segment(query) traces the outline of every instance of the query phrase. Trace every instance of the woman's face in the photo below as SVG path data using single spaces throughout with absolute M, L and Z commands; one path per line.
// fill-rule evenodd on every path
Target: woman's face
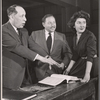
M 86 29 L 86 19 L 84 18 L 77 18 L 75 22 L 75 24 L 74 28 L 75 28 L 77 33 L 83 33 Z

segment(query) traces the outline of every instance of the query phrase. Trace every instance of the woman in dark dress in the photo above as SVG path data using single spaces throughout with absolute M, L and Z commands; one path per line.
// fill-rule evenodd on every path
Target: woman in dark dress
M 90 19 L 90 15 L 87 13 L 83 11 L 78 11 L 80 12 L 77 12 L 73 15 L 68 23 L 68 26 L 76 33 L 74 37 L 73 38 L 73 55 L 71 60 L 68 66 L 64 72 L 64 74 L 68 74 L 72 76 L 76 76 L 80 78 L 82 78 L 82 82 L 88 82 L 90 79 L 90 75 L 93 64 L 93 60 L 96 56 L 97 57 L 96 41 L 96 38 L 93 33 L 86 29 L 89 23 Z

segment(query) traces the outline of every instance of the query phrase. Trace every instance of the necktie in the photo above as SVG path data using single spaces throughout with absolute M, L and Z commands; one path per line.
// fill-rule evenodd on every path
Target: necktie
M 49 53 L 50 54 L 51 47 L 52 41 L 51 33 L 49 33 L 49 35 L 47 39 L 47 45 Z

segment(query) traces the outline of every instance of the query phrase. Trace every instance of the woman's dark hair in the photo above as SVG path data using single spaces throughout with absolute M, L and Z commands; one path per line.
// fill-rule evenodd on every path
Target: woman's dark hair
M 55 18 L 52 14 L 47 14 L 42 18 L 42 22 L 45 22 L 46 18 L 51 17 L 51 16 Z
M 15 13 L 16 15 L 17 13 L 17 12 L 15 8 L 18 7 L 16 6 L 22 7 L 16 4 L 15 4 L 11 6 L 7 9 L 8 18 L 11 14 Z
M 70 19 L 68 23 L 68 25 L 71 29 L 75 31 L 74 27 L 75 23 L 75 22 L 77 19 L 78 18 L 82 18 L 86 19 L 86 23 L 88 27 L 89 26 L 90 20 L 90 15 L 86 12 L 81 10 L 81 11 L 74 13 L 72 17 Z

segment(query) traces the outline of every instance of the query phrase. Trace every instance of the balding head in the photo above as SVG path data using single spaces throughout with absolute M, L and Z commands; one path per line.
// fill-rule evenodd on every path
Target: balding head
M 26 20 L 26 16 L 25 18 L 26 14 L 26 13 L 24 9 L 24 8 L 18 5 L 14 5 L 10 6 L 7 10 L 7 11 L 10 23 L 17 28 L 23 28 L 25 24 Z

